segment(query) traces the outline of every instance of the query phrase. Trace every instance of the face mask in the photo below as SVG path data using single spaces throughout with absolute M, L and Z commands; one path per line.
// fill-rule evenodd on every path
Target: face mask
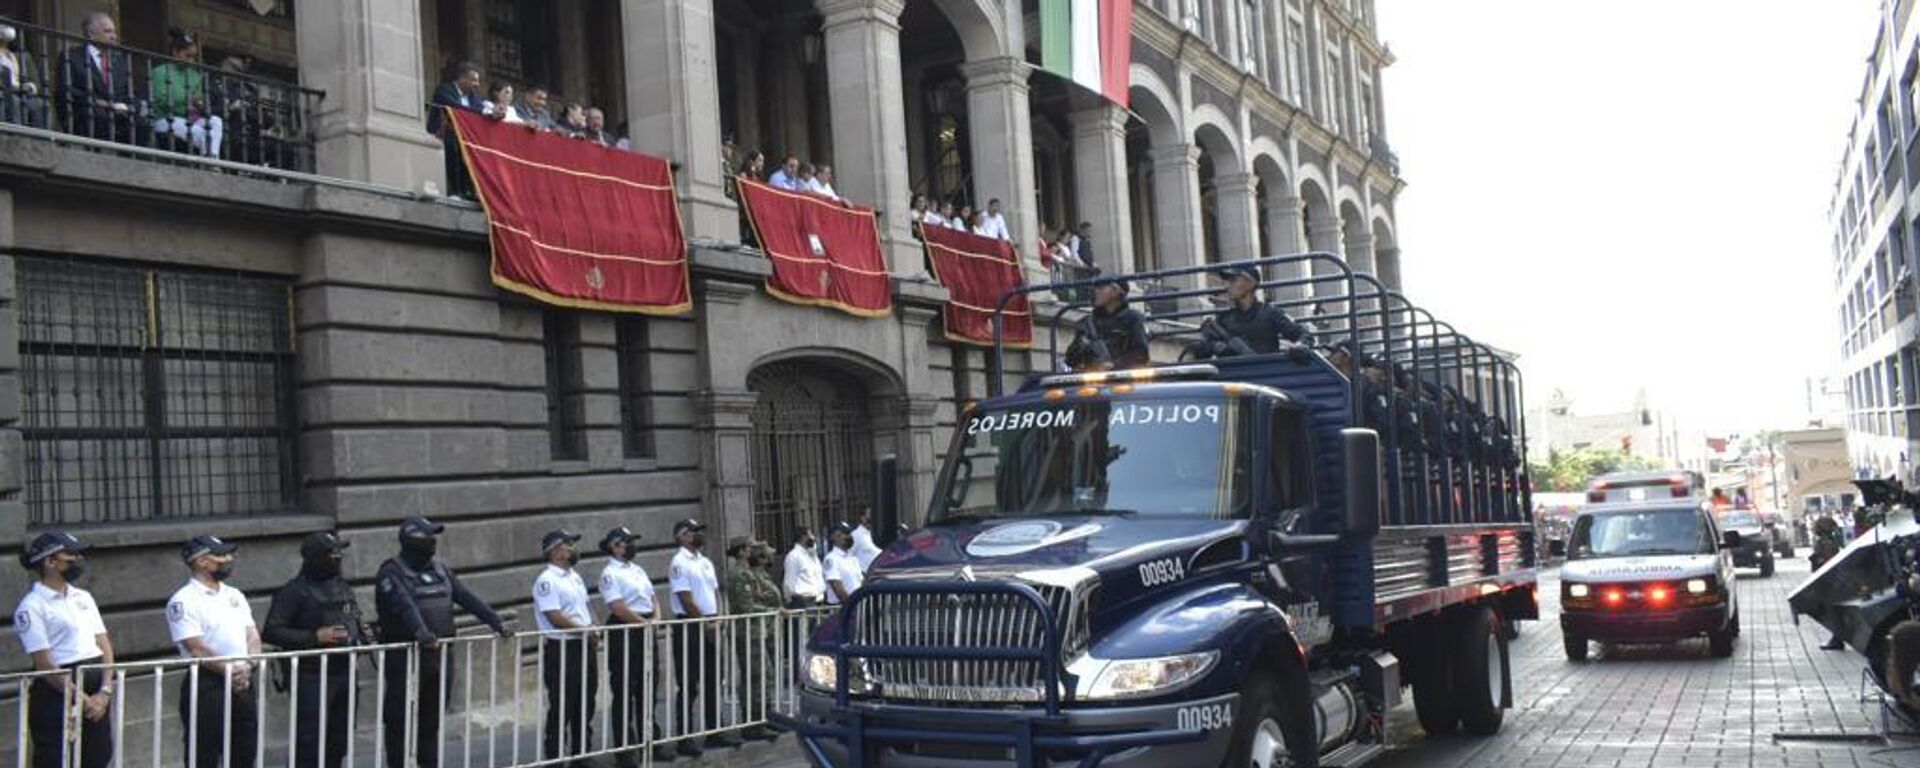
M 690 545 L 695 549 L 703 549 L 705 542 L 704 535 L 696 534 L 690 538 Z
M 580 555 L 576 552 L 572 552 L 567 555 L 567 562 L 570 567 L 577 565 L 580 559 Z
M 78 561 L 74 561 L 69 563 L 61 569 L 60 574 L 65 581 L 71 583 L 75 582 L 83 576 L 85 572 L 84 564 Z
M 814 549 L 816 542 L 815 538 L 808 537 L 803 539 L 801 543 L 802 547 L 808 549 Z
M 624 551 L 618 558 L 629 563 L 634 560 L 638 553 L 637 548 L 629 544 Z
M 340 561 L 331 557 L 307 562 L 307 568 L 312 578 L 323 580 L 331 579 L 339 576 L 341 569 Z
M 233 570 L 232 565 L 226 564 L 218 567 L 208 575 L 216 582 L 225 582 L 231 577 Z
M 407 538 L 402 540 L 402 547 L 403 551 L 425 558 L 430 558 L 434 556 L 437 550 L 437 539 L 431 538 Z

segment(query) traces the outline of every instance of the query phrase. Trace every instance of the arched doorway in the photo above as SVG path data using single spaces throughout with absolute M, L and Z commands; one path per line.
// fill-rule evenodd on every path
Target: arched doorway
M 750 458 L 753 506 L 753 535 L 784 549 L 802 526 L 810 526 L 818 533 L 833 522 L 852 519 L 871 502 L 874 443 L 867 388 L 854 376 L 825 364 L 781 360 L 760 366 L 748 376 L 748 387 L 759 396 L 751 416 Z

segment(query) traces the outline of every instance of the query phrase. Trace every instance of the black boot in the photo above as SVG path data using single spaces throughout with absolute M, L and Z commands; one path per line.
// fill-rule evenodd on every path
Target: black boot
M 1819 647 L 1823 650 L 1840 650 L 1844 648 L 1845 644 L 1838 634 L 1836 633 L 1825 643 Z

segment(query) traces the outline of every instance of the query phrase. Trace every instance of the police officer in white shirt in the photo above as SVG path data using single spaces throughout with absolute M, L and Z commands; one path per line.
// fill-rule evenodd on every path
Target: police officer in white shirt
M 607 643 L 607 667 L 611 704 L 612 738 L 619 747 L 643 743 L 646 725 L 643 721 L 646 670 L 644 647 L 646 636 L 637 626 L 654 617 L 654 586 L 643 568 L 635 562 L 641 536 L 624 525 L 608 531 L 599 544 L 601 551 L 609 556 L 598 582 L 601 599 L 608 609 L 606 623 L 610 627 Z M 622 751 L 615 755 L 617 767 L 626 768 L 637 763 L 635 751 Z M 656 760 L 672 760 L 671 750 L 662 745 L 656 749 Z
M 196 674 L 183 675 L 179 706 L 187 752 L 196 768 L 253 768 L 256 750 L 257 720 L 254 666 L 249 660 L 222 657 L 256 656 L 261 652 L 261 638 L 244 593 L 225 583 L 230 577 L 238 546 L 207 534 L 191 539 L 182 546 L 181 557 L 192 573 L 190 581 L 172 595 L 165 609 L 171 636 L 183 657 L 201 659 Z
M 587 635 L 576 631 L 594 626 L 586 584 L 574 568 L 579 559 L 576 544 L 582 536 L 565 530 L 553 530 L 543 536 L 542 545 L 547 564 L 534 581 L 533 598 L 537 625 L 542 634 L 542 677 L 547 706 L 543 743 L 543 759 L 550 760 L 586 752 L 591 739 L 594 708 L 594 691 L 598 690 L 597 669 Z
M 853 527 L 843 521 L 835 524 L 830 533 L 830 541 L 833 546 L 824 560 L 824 573 L 827 584 L 827 602 L 831 605 L 841 604 L 862 585 L 864 571 L 853 551 Z
M 807 609 L 818 605 L 825 599 L 826 585 L 822 564 L 813 551 L 816 541 L 811 529 L 803 528 L 797 537 L 794 545 L 785 558 L 783 566 L 783 592 L 788 602 L 787 607 L 791 609 Z
M 105 668 L 114 664 L 113 649 L 98 608 L 90 593 L 72 583 L 82 575 L 85 544 L 67 532 L 55 531 L 37 535 L 20 554 L 21 565 L 38 577 L 14 613 L 14 630 L 37 672 L 67 671 L 34 678 L 28 693 L 28 720 L 33 768 L 55 768 L 69 764 L 82 768 L 104 768 L 113 759 L 113 733 L 109 717 L 112 693 Z M 77 683 L 82 714 L 73 748 L 78 751 L 73 763 L 63 763 L 64 710 L 68 688 Z M 82 665 L 105 665 L 88 670 L 80 681 L 71 672 Z
M 721 656 L 716 651 L 717 623 L 674 623 L 672 633 L 676 683 L 681 693 L 682 716 L 676 720 L 692 730 L 696 725 L 689 709 L 694 698 L 701 699 L 702 729 L 719 727 L 718 705 L 721 692 L 717 683 Z M 717 574 L 713 562 L 703 554 L 706 526 L 696 519 L 688 518 L 677 522 L 672 529 L 679 547 L 669 565 L 670 606 L 676 619 L 698 619 L 719 615 Z M 705 740 L 708 747 L 738 747 L 742 742 L 730 735 L 714 735 Z M 689 739 L 679 744 L 680 754 L 697 755 L 703 751 Z
M 875 542 L 869 526 L 872 524 L 870 510 L 863 510 L 858 518 L 858 523 L 852 532 L 852 544 L 851 551 L 858 561 L 863 574 L 882 551 Z

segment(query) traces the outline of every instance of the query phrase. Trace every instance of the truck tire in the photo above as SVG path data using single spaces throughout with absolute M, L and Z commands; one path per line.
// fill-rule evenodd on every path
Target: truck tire
M 1242 692 L 1243 705 L 1235 720 L 1230 749 L 1223 768 L 1279 768 L 1298 764 L 1292 758 L 1285 743 L 1288 715 L 1278 686 L 1262 671 L 1256 671 Z
M 1770 549 L 1764 551 L 1760 565 L 1760 575 L 1763 577 L 1772 577 L 1775 572 L 1775 559 L 1774 552 Z
M 1421 655 L 1420 663 L 1411 670 L 1415 707 L 1418 720 L 1426 734 L 1434 737 L 1450 735 L 1457 731 L 1460 719 L 1454 698 L 1451 644 L 1445 641 L 1452 624 L 1437 620 L 1428 626 L 1429 634 L 1420 645 L 1426 649 Z
M 1710 654 L 1715 658 L 1729 658 L 1734 654 L 1735 642 L 1739 632 L 1739 617 L 1736 611 L 1725 628 L 1709 633 L 1709 640 Z
M 1563 631 L 1563 642 L 1567 659 L 1573 662 L 1586 662 L 1589 657 L 1589 642 L 1587 638 L 1575 634 L 1567 633 Z
M 1505 635 L 1494 612 L 1487 607 L 1469 607 L 1457 623 L 1452 650 L 1453 686 L 1460 725 L 1466 733 L 1477 736 L 1490 736 L 1498 733 L 1503 721 L 1502 703 L 1507 697 L 1508 653 Z

